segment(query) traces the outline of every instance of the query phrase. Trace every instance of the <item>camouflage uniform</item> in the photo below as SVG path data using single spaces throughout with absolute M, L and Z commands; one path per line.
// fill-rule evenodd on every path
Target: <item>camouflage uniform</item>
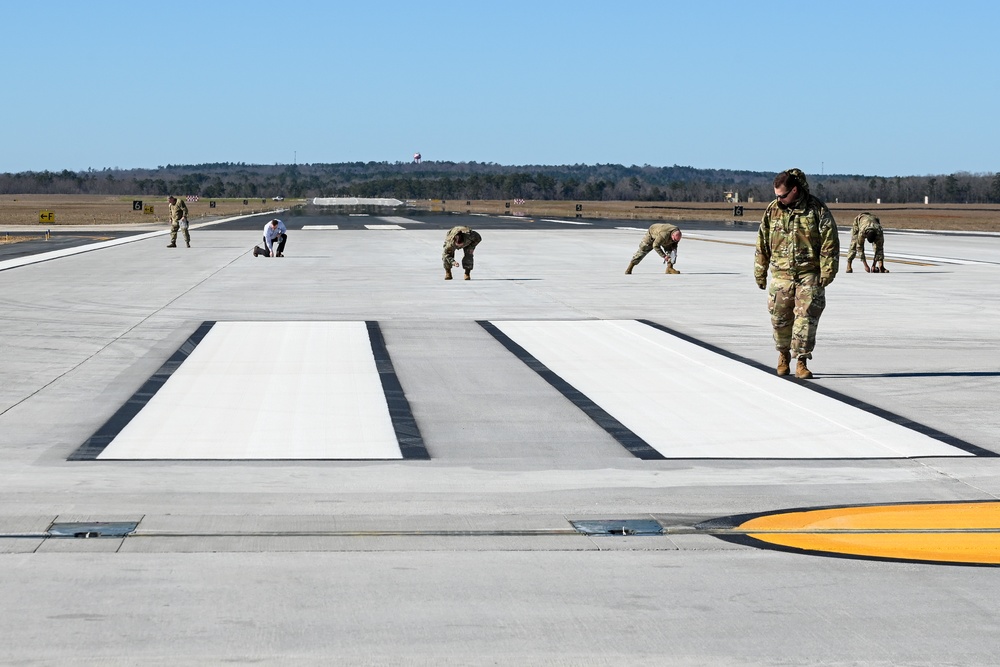
M 858 254 L 864 264 L 867 264 L 864 246 L 868 232 L 872 230 L 876 231 L 876 239 L 873 244 L 874 248 L 874 254 L 873 263 L 879 263 L 884 262 L 884 234 L 879 219 L 868 212 L 864 212 L 855 218 L 852 227 L 850 249 L 846 262 L 850 263 Z
M 183 229 L 183 234 L 186 244 L 190 247 L 190 236 L 187 223 L 188 209 L 184 200 L 179 198 L 175 198 L 175 204 L 168 204 L 169 216 L 171 223 L 171 230 L 170 237 L 172 246 L 176 244 L 177 235 L 179 229 Z M 184 221 L 182 225 L 182 218 Z
M 446 271 L 450 271 L 453 262 L 456 249 L 454 237 L 461 232 L 466 237 L 466 242 L 463 248 L 462 266 L 466 273 L 471 272 L 474 264 L 473 254 L 473 250 L 482 240 L 480 234 L 466 226 L 458 226 L 451 229 L 447 234 L 444 244 L 442 258 L 444 267 Z
M 675 258 L 678 243 L 672 240 L 671 236 L 675 231 L 679 231 L 678 227 L 667 223 L 660 223 L 651 225 L 640 243 L 639 248 L 631 260 L 631 264 L 636 265 L 653 249 L 662 258 L 667 259 L 669 254 L 673 253 Z M 672 265 L 674 260 L 672 257 L 669 261 Z
M 772 276 L 768 302 L 776 347 L 780 351 L 790 350 L 792 357 L 811 360 L 819 318 L 825 307 L 825 286 L 833 281 L 839 266 L 839 239 L 835 220 L 824 203 L 810 194 L 803 173 L 791 169 L 801 181 L 799 200 L 787 206 L 774 199 L 764 213 L 759 229 L 755 254 L 754 277 L 759 287 L 765 288 L 769 268 Z

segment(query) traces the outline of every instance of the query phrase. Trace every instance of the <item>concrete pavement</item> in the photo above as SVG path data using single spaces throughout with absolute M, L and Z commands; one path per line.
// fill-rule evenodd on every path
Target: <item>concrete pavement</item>
M 637 459 L 604 427 L 488 333 L 479 321 L 649 321 L 768 375 L 776 360 L 765 302 L 751 275 L 755 225 L 685 225 L 677 276 L 666 276 L 654 254 L 624 276 L 644 224 L 593 220 L 589 225 L 464 215 L 377 220 L 312 213 L 288 218 L 289 242 L 284 259 L 252 258 L 266 216 L 192 229 L 192 248 L 167 249 L 156 234 L 35 264 L 0 265 L 3 371 L 0 386 L 0 626 L 5 628 L 4 662 L 26 664 L 196 664 L 252 661 L 267 664 L 994 664 L 1000 622 L 992 604 L 1000 589 L 994 568 L 802 555 L 732 544 L 696 527 L 719 517 L 834 505 L 996 500 L 1000 487 L 997 397 L 1000 387 L 997 236 L 886 232 L 887 275 L 841 273 L 830 288 L 812 364 L 815 387 L 879 418 L 959 449 L 958 456 L 824 458 Z M 376 322 L 430 460 L 67 460 L 120 410 L 204 322 Z M 483 233 L 472 281 L 444 281 L 439 257 L 444 228 L 467 223 Z M 596 536 L 577 533 L 571 521 L 653 519 L 665 530 L 654 536 Z M 50 538 L 52 523 L 134 522 L 127 537 Z M 296 411 L 279 397 L 263 406 L 278 420 Z M 666 406 L 647 418 L 669 430 L 676 421 Z M 662 379 L 681 393 L 694 377 L 680 373 Z M 752 406 L 756 384 L 742 396 Z

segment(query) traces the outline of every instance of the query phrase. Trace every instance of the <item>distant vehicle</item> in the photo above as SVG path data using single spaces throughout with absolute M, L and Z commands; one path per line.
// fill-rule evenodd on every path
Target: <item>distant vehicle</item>
M 283 196 L 279 195 L 272 198 L 273 201 L 283 201 L 285 198 Z

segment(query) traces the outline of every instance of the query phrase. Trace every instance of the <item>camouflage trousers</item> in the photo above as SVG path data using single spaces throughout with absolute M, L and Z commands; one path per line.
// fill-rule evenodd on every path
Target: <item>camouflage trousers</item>
M 654 238 L 647 232 L 641 241 L 638 249 L 631 259 L 632 264 L 637 265 L 647 254 L 653 250 L 654 246 Z
M 474 260 L 473 253 L 467 248 L 463 248 L 463 255 L 461 263 L 463 269 L 468 272 L 472 271 L 474 264 Z M 445 249 L 442 256 L 443 265 L 446 270 L 452 268 L 452 263 L 454 260 L 454 249 L 451 250 Z
M 811 352 L 814 348 L 818 323 L 826 304 L 825 288 L 820 285 L 820 276 L 818 272 L 798 275 L 794 277 L 772 278 L 769 288 L 768 309 L 771 319 L 776 350 L 790 350 L 793 358 L 812 358 Z
M 190 243 L 190 236 L 187 222 L 177 221 L 172 221 L 171 224 L 170 235 L 171 243 L 176 243 L 177 236 L 179 230 L 183 230 L 183 235 L 185 242 Z

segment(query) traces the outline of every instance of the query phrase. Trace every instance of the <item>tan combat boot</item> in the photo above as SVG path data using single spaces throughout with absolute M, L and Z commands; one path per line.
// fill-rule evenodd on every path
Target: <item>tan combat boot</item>
M 806 362 L 806 358 L 801 357 L 798 359 L 795 376 L 799 379 L 811 379 L 813 376 L 812 372 L 807 368 Z
M 625 272 L 626 275 L 631 275 L 632 273 L 632 269 L 634 268 L 635 264 L 634 262 L 630 262 Z
M 776 372 L 777 376 L 787 376 L 790 371 L 790 352 L 787 350 L 779 351 L 779 357 Z
M 445 271 L 445 280 L 452 280 L 452 273 L 450 268 L 446 268 Z
M 471 280 L 471 272 L 470 270 L 466 270 L 464 274 L 464 280 Z
M 852 265 L 851 267 L 852 260 L 848 260 L 847 263 L 846 269 L 845 273 L 851 273 L 853 272 Z
M 667 274 L 680 274 L 680 271 L 674 268 L 672 264 L 668 264 L 666 269 L 665 272 Z

